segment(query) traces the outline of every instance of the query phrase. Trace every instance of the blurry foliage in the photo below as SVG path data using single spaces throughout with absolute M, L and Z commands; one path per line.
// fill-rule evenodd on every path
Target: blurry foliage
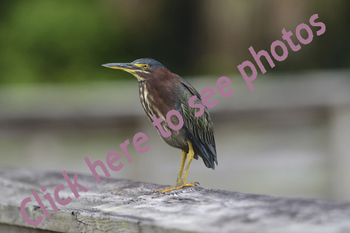
M 174 36 L 174 32 L 181 30 L 182 26 L 186 24 L 192 14 L 182 10 L 183 17 L 177 18 L 176 12 L 181 11 L 181 4 L 175 1 L 162 4 L 163 8 L 151 15 L 147 8 L 148 4 L 142 9 L 133 3 L 143 5 L 142 1 L 127 2 L 97 1 L 67 1 L 53 0 L 49 1 L 37 0 L 25 1 L 1 2 L 2 10 L 7 9 L 7 14 L 3 15 L 0 25 L 0 83 L 47 82 L 70 82 L 92 80 L 101 80 L 131 77 L 123 72 L 113 72 L 101 67 L 101 64 L 112 62 L 130 62 L 138 58 L 151 56 L 161 61 L 168 60 L 169 64 L 174 64 L 175 68 L 186 70 L 189 66 L 185 59 L 181 59 L 188 56 L 183 51 L 182 45 L 187 43 L 188 34 L 184 35 L 178 34 L 179 41 Z M 138 14 L 130 14 L 130 7 L 139 9 L 147 13 L 142 17 Z M 165 54 L 171 58 L 166 59 Z M 153 2 L 159 5 L 159 1 Z M 158 20 L 162 17 L 166 20 Z
M 88 1 L 53 1 L 31 0 L 12 3 L 11 13 L 6 20 L 1 23 L 0 31 L 1 47 L 0 63 L 1 75 L 1 82 L 29 82 L 33 81 L 42 82 L 54 82 L 59 81 L 63 82 L 81 80 L 98 79 L 98 73 L 96 73 L 96 67 L 101 63 L 99 55 L 109 50 L 109 45 L 117 45 L 120 30 L 112 30 L 119 27 L 118 21 L 113 23 L 113 29 L 111 24 L 105 24 L 106 20 L 103 11 L 98 2 Z
M 142 57 L 150 57 L 160 61 L 171 70 L 181 75 L 192 75 L 215 74 L 224 75 L 237 72 L 237 65 L 247 59 L 252 59 L 247 49 L 251 44 L 262 49 L 268 49 L 271 42 L 281 36 L 271 38 L 265 35 L 265 30 L 259 30 L 260 34 L 254 35 L 254 28 L 242 30 L 251 33 L 242 38 L 225 37 L 225 27 L 230 27 L 233 22 L 239 27 L 244 17 L 254 17 L 246 14 L 248 7 L 253 12 L 261 12 L 268 17 L 268 11 L 275 2 L 271 1 L 263 7 L 267 8 L 263 12 L 260 6 L 252 2 L 245 6 L 241 5 L 246 11 L 235 9 L 237 2 L 220 2 L 212 1 L 213 6 L 221 4 L 221 9 L 226 9 L 227 17 L 208 28 L 206 18 L 216 19 L 222 13 L 213 11 L 208 1 L 186 1 L 136 0 L 124 1 L 120 0 L 92 1 L 79 0 L 71 1 L 52 0 L 48 1 L 40 0 L 23 1 L 15 0 L 0 0 L 0 83 L 61 82 L 77 82 L 93 80 L 108 80 L 122 78 L 132 78 L 128 74 L 109 70 L 101 67 L 102 63 L 117 62 L 129 62 Z M 342 68 L 350 66 L 350 31 L 348 27 L 350 18 L 347 12 L 350 7 L 349 1 L 337 0 L 324 4 L 317 1 L 308 1 L 308 7 L 317 9 L 309 14 L 317 13 L 327 15 L 327 31 L 322 40 L 313 41 L 310 49 L 288 58 L 288 62 L 279 63 L 274 70 L 289 70 L 313 68 Z M 237 47 L 238 54 L 223 47 L 219 43 Z M 251 26 L 257 24 L 263 17 L 259 14 L 255 19 L 246 25 Z M 222 28 L 223 35 L 215 34 L 215 28 Z M 240 18 L 229 17 L 234 14 L 239 15 Z M 257 27 L 264 26 L 261 22 Z M 330 10 L 330 4 L 335 7 Z M 326 50 L 321 48 L 333 48 Z M 205 5 L 209 5 L 206 10 Z

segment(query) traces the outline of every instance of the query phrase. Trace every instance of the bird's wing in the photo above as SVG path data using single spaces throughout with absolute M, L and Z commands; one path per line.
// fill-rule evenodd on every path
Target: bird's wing
M 184 127 L 190 139 L 192 140 L 203 156 L 201 156 L 206 166 L 214 169 L 215 167 L 214 160 L 217 165 L 217 160 L 213 124 L 210 117 L 208 109 L 201 101 L 200 95 L 192 85 L 184 79 L 180 77 L 181 86 L 180 90 L 181 90 L 179 101 L 176 103 L 176 107 L 182 116 L 184 121 Z M 203 105 L 205 109 L 203 114 L 200 116 L 196 118 L 195 113 L 197 112 L 196 108 L 191 108 L 188 103 L 189 98 L 195 95 L 198 97 L 194 104 L 199 104 Z

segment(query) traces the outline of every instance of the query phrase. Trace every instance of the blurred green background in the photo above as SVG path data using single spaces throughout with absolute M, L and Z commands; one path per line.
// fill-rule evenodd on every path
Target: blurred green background
M 311 0 L 280 1 L 276 0 L 253 1 L 179 0 L 174 1 L 148 0 L 103 0 L 48 1 L 40 0 L 23 1 L 15 0 L 0 0 L 0 167 L 43 169 L 92 174 L 83 160 L 87 155 L 91 161 L 104 160 L 107 153 L 112 150 L 120 151 L 119 144 L 141 131 L 147 134 L 151 150 L 142 155 L 132 148 L 129 152 L 134 160 L 130 165 L 123 156 L 124 168 L 118 172 L 110 172 L 113 177 L 165 184 L 171 184 L 175 182 L 181 159 L 181 152 L 164 144 L 144 113 L 138 98 L 138 84 L 133 76 L 124 72 L 103 68 L 101 64 L 113 62 L 130 62 L 138 58 L 149 57 L 158 60 L 173 72 L 189 80 L 199 91 L 206 86 L 215 87 L 216 80 L 223 75 L 232 79 L 234 93 L 229 99 L 217 96 L 218 105 L 210 110 L 214 124 L 219 165 L 215 171 L 206 168 L 201 160 L 192 163 L 188 178 L 188 182 L 197 181 L 205 187 L 236 191 L 282 195 L 327 198 L 350 201 L 350 27 L 350 1 L 342 0 L 327 1 Z M 282 39 L 282 28 L 294 33 L 297 25 L 308 22 L 313 13 L 320 15 L 318 20 L 326 24 L 326 33 L 316 37 L 317 28 L 312 28 L 314 35 L 313 41 L 296 52 L 290 51 L 286 61 L 275 62 L 276 66 L 272 69 L 263 61 L 268 73 L 263 75 L 259 70 L 257 79 L 253 83 L 255 90 L 251 92 L 236 67 L 246 60 L 254 61 L 248 49 L 252 45 L 256 51 L 269 49 L 273 41 Z
M 61 83 L 124 79 L 130 76 L 121 72 L 116 74 L 100 68 L 100 64 L 111 62 L 127 62 L 144 57 L 150 57 L 160 61 L 171 70 L 178 74 L 191 76 L 206 75 L 224 75 L 237 73 L 236 66 L 245 60 L 251 58 L 248 48 L 252 45 L 256 51 L 263 49 L 268 50 L 271 43 L 282 36 L 281 31 L 283 27 L 294 32 L 296 26 L 301 23 L 308 23 L 309 16 L 319 13 L 319 21 L 325 22 L 327 29 L 322 38 L 315 37 L 311 44 L 302 47 L 301 51 L 291 53 L 286 61 L 277 64 L 273 71 L 293 71 L 307 69 L 328 69 L 350 67 L 350 32 L 348 28 L 350 17 L 348 13 L 350 2 L 345 0 L 325 1 L 203 1 L 165 1 L 157 0 L 143 1 L 139 0 L 123 1 L 62 1 L 56 0 L 50 1 L 34 0 L 30 1 L 2 0 L 0 6 L 0 84 L 11 83 L 24 83 L 47 82 Z M 331 46 L 331 51 L 324 49 Z

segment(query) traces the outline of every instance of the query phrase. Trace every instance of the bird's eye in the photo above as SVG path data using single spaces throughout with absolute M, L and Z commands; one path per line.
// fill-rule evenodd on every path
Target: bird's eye
M 143 69 L 147 69 L 148 67 L 147 63 L 146 65 L 145 63 L 143 66 Z

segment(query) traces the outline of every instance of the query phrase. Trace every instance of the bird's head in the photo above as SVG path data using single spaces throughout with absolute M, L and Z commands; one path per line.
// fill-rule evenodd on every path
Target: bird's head
M 103 64 L 102 66 L 109 68 L 115 69 L 119 69 L 130 73 L 134 75 L 138 80 L 139 82 L 142 81 L 147 80 L 158 77 L 160 75 L 166 70 L 167 70 L 166 67 L 159 62 L 153 59 L 149 58 L 141 58 L 143 59 L 138 59 L 134 61 L 131 63 L 113 63 Z

